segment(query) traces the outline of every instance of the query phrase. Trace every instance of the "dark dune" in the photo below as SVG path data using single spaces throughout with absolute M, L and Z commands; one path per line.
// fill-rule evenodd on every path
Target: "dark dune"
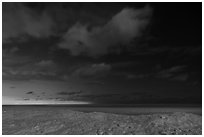
M 47 134 L 58 135 L 63 134 L 76 135 L 80 135 L 84 134 L 89 135 L 93 134 L 97 135 L 104 134 L 112 134 L 121 135 L 125 134 L 129 135 L 134 134 L 134 135 L 145 134 L 151 135 L 158 134 L 178 134 L 185 135 L 183 134 L 202 135 L 202 116 L 196 114 L 180 112 L 156 114 L 140 115 L 124 115 L 107 113 L 97 112 L 84 113 L 84 112 L 73 111 L 68 109 L 51 109 L 52 107 L 44 108 L 46 107 L 27 107 L 23 109 L 18 109 L 20 108 L 14 106 L 10 107 L 3 106 L 2 117 L 3 121 L 2 132 L 3 135 L 28 134 L 26 135 L 39 134 Z

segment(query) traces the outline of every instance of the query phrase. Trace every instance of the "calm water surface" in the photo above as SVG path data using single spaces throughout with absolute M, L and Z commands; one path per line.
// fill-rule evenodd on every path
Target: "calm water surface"
M 127 106 L 123 105 L 119 106 L 120 105 L 114 106 L 96 106 L 78 105 L 15 105 L 3 105 L 2 109 L 4 110 L 9 109 L 16 110 L 14 109 L 21 110 L 25 110 L 29 109 L 34 110 L 38 109 L 38 110 L 42 109 L 44 110 L 49 109 L 47 110 L 53 109 L 57 111 L 59 109 L 68 109 L 76 111 L 87 112 L 101 112 L 110 113 L 121 114 L 136 115 L 143 114 L 162 113 L 183 112 L 185 112 L 197 114 L 202 115 L 202 107 L 200 106 L 181 106 L 183 105 L 176 106 L 158 105 L 143 105 Z

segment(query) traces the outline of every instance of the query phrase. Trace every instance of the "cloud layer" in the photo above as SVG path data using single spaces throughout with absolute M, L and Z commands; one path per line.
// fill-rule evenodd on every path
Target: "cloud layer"
M 121 46 L 126 46 L 135 38 L 141 36 L 142 32 L 147 26 L 152 13 L 152 9 L 148 6 L 145 7 L 140 9 L 125 8 L 117 14 L 116 15 L 112 17 L 112 19 L 103 26 L 99 26 L 91 28 L 91 30 L 88 30 L 89 25 L 83 25 L 79 23 L 76 23 L 73 27 L 69 28 L 65 35 L 64 35 L 63 39 L 59 45 L 60 48 L 70 50 L 71 54 L 74 55 L 87 54 L 90 56 L 98 56 L 103 55 L 107 53 L 113 48 L 118 48 Z
M 26 56 L 24 57 L 13 55 L 6 54 L 8 57 L 4 57 L 3 62 L 3 71 L 2 75 L 3 79 L 17 80 L 21 80 L 38 79 L 59 79 L 57 76 L 58 69 L 56 64 L 53 61 L 49 60 L 41 60 L 40 62 L 34 63 L 36 62 L 31 60 L 33 59 L 26 58 Z M 9 59 L 11 58 L 15 58 L 15 60 Z M 12 57 L 9 57 L 10 55 Z M 20 62 L 18 61 L 21 60 Z
M 38 38 L 42 37 L 46 37 L 52 35 L 52 28 L 54 24 L 53 20 L 52 19 L 46 11 L 39 13 L 27 7 L 22 4 L 18 3 L 3 3 L 3 23 L 2 21 L 3 29 L 3 42 L 10 42 L 8 41 L 12 38 L 19 38 L 22 40 L 23 40 L 25 35 L 26 35 Z
M 102 77 L 106 76 L 111 69 L 111 65 L 103 63 L 98 63 L 100 64 L 93 64 L 80 67 L 73 72 L 72 76 L 77 77 Z

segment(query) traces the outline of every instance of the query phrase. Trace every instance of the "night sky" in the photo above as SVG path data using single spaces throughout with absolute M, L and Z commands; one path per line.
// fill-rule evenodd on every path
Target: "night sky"
M 202 100 L 202 2 L 190 3 L 128 3 L 3 3 L 2 5 L 2 27 L 3 31 L 2 42 L 2 54 L 3 104 L 201 104 Z

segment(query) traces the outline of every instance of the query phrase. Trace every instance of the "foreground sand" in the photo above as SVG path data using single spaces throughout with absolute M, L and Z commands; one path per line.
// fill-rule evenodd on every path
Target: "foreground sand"
M 4 135 L 25 134 L 29 135 L 34 134 L 50 134 L 55 135 L 66 134 L 79 135 L 84 134 L 89 135 L 93 134 L 97 135 L 106 134 L 115 134 L 119 135 L 126 134 L 132 134 L 136 135 L 141 134 L 149 134 L 147 135 L 158 134 L 202 134 L 202 117 L 199 115 L 188 113 L 175 113 L 163 114 L 141 115 L 122 115 L 105 113 L 97 112 L 88 113 L 80 112 L 64 109 L 42 109 L 44 108 L 36 109 L 21 109 L 3 108 L 2 115 L 3 120 L 2 133 Z

